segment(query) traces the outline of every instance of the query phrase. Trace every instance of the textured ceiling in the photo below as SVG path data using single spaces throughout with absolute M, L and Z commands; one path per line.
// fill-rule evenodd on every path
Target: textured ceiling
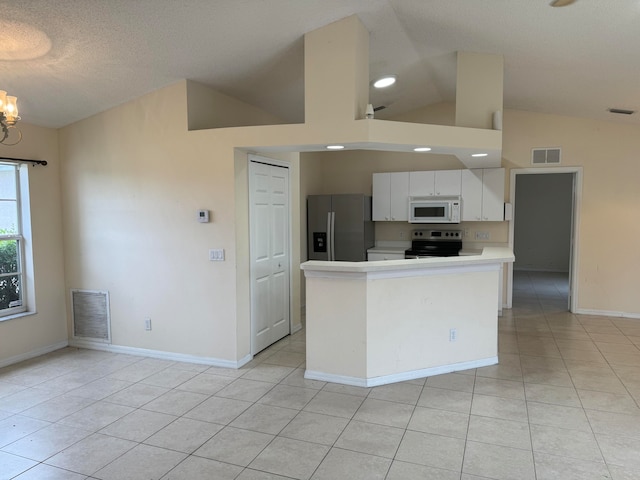
M 0 0 L 0 88 L 18 96 L 22 121 L 42 126 L 61 127 L 185 78 L 205 83 L 227 94 L 264 108 L 287 122 L 303 122 L 303 34 L 339 19 L 356 13 L 370 32 L 370 77 L 389 72 L 398 74 L 398 84 L 385 92 L 371 92 L 371 103 L 388 106 L 375 116 L 382 119 L 422 106 L 455 99 L 455 51 L 503 54 L 505 60 L 504 107 L 640 124 L 640 113 L 628 117 L 614 116 L 606 108 L 640 109 L 640 0 L 578 0 L 569 7 L 551 8 L 548 0 L 54 0 Z M 26 43 L 24 58 L 20 59 L 21 42 Z M 45 34 L 41 39 L 32 28 Z

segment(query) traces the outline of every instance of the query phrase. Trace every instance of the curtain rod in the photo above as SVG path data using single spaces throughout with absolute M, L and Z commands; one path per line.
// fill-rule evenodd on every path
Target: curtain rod
M 34 166 L 38 165 L 45 166 L 49 163 L 48 162 L 44 160 L 35 160 L 23 159 L 7 157 L 0 157 L 0 161 L 6 161 L 18 163 L 31 163 L 33 167 Z

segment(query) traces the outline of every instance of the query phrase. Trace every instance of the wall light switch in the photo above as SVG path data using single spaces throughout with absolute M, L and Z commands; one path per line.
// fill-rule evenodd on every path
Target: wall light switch
M 210 249 L 209 252 L 209 260 L 212 261 L 223 261 L 225 260 L 225 256 L 224 249 Z

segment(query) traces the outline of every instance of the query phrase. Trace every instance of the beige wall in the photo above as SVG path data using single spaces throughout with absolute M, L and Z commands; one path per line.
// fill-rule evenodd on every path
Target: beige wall
M 509 173 L 511 168 L 530 168 L 531 149 L 542 147 L 562 147 L 562 166 L 583 167 L 582 207 L 580 213 L 577 289 L 579 310 L 588 313 L 607 313 L 640 316 L 640 298 L 636 295 L 637 272 L 640 268 L 640 251 L 635 245 L 635 241 L 640 235 L 640 197 L 638 193 L 640 138 L 637 127 L 615 123 L 519 111 L 504 110 L 503 165 L 507 170 L 505 190 L 505 200 L 509 201 Z M 371 192 L 371 176 L 372 172 L 465 168 L 453 157 L 382 152 L 351 151 L 345 152 L 306 154 L 323 164 L 319 172 L 317 167 L 314 174 L 322 179 L 322 183 L 314 186 L 318 193 Z M 489 231 L 491 243 L 508 243 L 508 222 L 465 222 L 460 225 L 471 237 L 470 247 L 480 243 L 472 241 L 476 231 Z M 402 121 L 421 122 L 439 121 L 444 124 L 452 118 L 456 107 L 440 104 L 431 109 L 416 110 L 403 115 Z M 402 222 L 376 222 L 376 240 L 404 240 L 412 227 Z M 618 236 L 613 247 L 603 244 L 603 231 Z
M 194 130 L 254 125 L 266 125 L 280 123 L 278 119 L 258 108 L 239 101 L 233 98 L 216 91 L 198 82 L 187 80 L 187 102 L 188 130 Z
M 23 141 L 14 147 L 0 146 L 0 156 L 48 161 L 48 166 L 28 167 L 31 216 L 32 243 L 35 292 L 26 292 L 31 295 L 35 294 L 35 313 L 0 322 L 0 365 L 13 362 L 64 345 L 67 340 L 66 309 L 65 305 L 63 244 L 61 208 L 60 173 L 61 168 L 58 152 L 58 136 L 56 130 L 24 124 L 19 124 L 23 134 Z
M 580 213 L 577 287 L 579 309 L 587 311 L 618 312 L 640 317 L 640 298 L 637 294 L 638 274 L 640 267 L 640 251 L 637 247 L 637 239 L 640 235 L 640 191 L 638 187 L 640 176 L 640 163 L 637 156 L 640 151 L 640 137 L 637 126 L 553 115 L 546 115 L 520 111 L 506 110 L 504 116 L 503 163 L 508 169 L 530 167 L 531 149 L 541 147 L 562 147 L 562 166 L 583 166 L 582 208 Z
M 186 80 L 60 130 L 61 155 L 65 160 L 63 187 L 64 228 L 67 265 L 66 288 L 105 290 L 110 292 L 112 343 L 116 346 L 159 351 L 233 363 L 250 355 L 250 323 L 247 162 L 249 152 L 233 148 L 241 143 L 243 128 L 187 131 L 187 84 Z M 300 303 L 298 270 L 300 250 L 298 233 L 295 229 L 292 244 L 293 298 L 292 316 L 294 327 L 300 324 Z M 291 165 L 292 214 L 299 219 L 298 165 L 297 154 L 281 154 Z M 207 251 L 212 248 L 225 248 L 225 262 L 209 262 Z M 211 223 L 197 223 L 196 211 L 200 209 L 211 210 Z M 144 331 L 144 321 L 147 317 L 152 319 L 153 331 Z M 234 115 L 241 115 L 242 103 L 233 102 Z M 217 112 L 230 107 L 226 100 L 215 106 Z M 255 108 L 247 105 L 247 116 L 255 115 Z M 248 140 L 257 128 L 244 135 Z

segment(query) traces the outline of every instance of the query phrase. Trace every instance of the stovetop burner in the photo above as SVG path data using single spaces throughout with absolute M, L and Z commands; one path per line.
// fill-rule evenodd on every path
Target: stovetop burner
M 462 238 L 463 234 L 461 230 L 431 230 L 421 229 L 412 231 L 412 241 L 411 248 L 405 251 L 405 258 L 441 257 L 452 256 L 458 256 L 462 246 Z

